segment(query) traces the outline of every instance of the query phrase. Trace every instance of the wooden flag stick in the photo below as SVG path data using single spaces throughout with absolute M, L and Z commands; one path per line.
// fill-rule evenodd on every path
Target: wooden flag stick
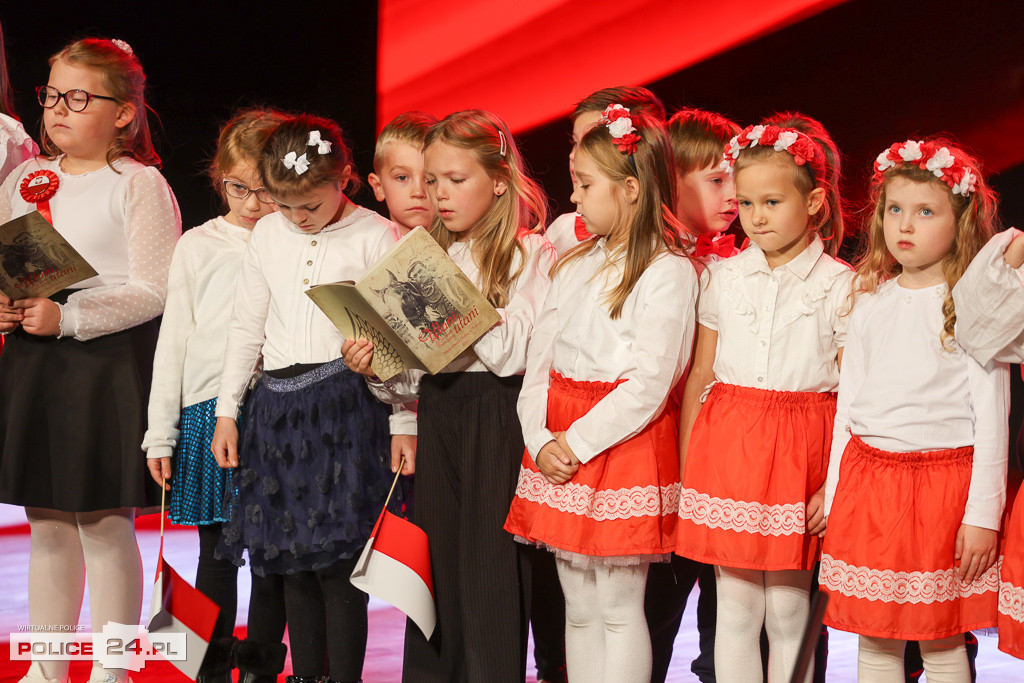
M 391 488 L 387 497 L 385 501 L 384 508 L 386 509 L 397 484 L 400 475 L 403 468 L 406 456 L 402 454 L 400 463 L 395 475 Z

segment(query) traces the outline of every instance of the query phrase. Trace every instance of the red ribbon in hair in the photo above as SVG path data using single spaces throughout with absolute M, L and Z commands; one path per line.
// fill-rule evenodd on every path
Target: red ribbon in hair
M 59 186 L 58 176 L 52 171 L 43 169 L 33 172 L 21 181 L 20 188 L 20 194 L 26 202 L 35 204 L 38 211 L 48 222 L 53 223 L 52 217 L 49 206 L 49 201 L 55 194 Z

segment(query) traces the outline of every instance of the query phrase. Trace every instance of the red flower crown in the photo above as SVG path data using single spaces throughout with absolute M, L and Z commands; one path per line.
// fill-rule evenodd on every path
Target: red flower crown
M 759 145 L 767 147 L 771 146 L 777 151 L 786 151 L 792 155 L 797 165 L 808 165 L 816 182 L 825 177 L 826 173 L 824 154 L 818 144 L 806 134 L 791 128 L 783 128 L 772 125 L 755 125 L 744 128 L 738 135 L 734 136 L 726 146 L 720 168 L 731 173 L 734 165 L 742 149 Z
M 956 156 L 946 147 L 937 142 L 908 140 L 901 143 L 895 143 L 878 155 L 874 163 L 874 177 L 876 181 L 882 181 L 887 170 L 899 164 L 910 164 L 932 172 L 936 178 L 944 181 L 952 190 L 953 194 L 967 196 L 974 192 L 979 175 L 978 170 L 969 166 L 965 160 Z

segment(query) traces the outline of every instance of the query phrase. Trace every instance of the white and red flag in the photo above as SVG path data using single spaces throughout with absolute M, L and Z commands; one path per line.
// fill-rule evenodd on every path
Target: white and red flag
M 389 512 L 385 506 L 357 563 L 350 580 L 358 588 L 400 609 L 416 624 L 427 638 L 431 637 L 436 624 L 436 614 L 427 533 L 410 522 Z

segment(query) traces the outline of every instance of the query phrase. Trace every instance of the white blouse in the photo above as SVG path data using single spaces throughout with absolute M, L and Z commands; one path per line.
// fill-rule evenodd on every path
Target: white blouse
M 148 411 L 148 427 L 142 446 L 149 458 L 170 457 L 179 437 L 178 427 L 181 409 L 217 397 L 224 360 L 228 324 L 241 262 L 251 231 L 218 217 L 185 232 L 177 244 L 171 262 L 167 298 L 154 360 L 152 385 Z
M 957 342 L 981 363 L 986 364 L 993 359 L 1014 364 L 1024 362 L 1024 273 L 1019 269 L 1013 269 L 1005 262 L 1003 255 L 1014 238 L 1022 234 L 1019 230 L 1011 228 L 994 236 L 979 252 L 954 288 L 953 295 L 957 317 L 955 330 Z
M 641 432 L 664 409 L 669 395 L 688 365 L 695 328 L 694 314 L 698 280 L 695 269 L 687 258 L 669 253 L 661 254 L 644 272 L 625 301 L 619 318 L 612 320 L 604 294 L 621 279 L 622 257 L 602 274 L 601 269 L 610 261 L 604 237 L 587 253 L 557 273 L 537 321 L 530 348 L 523 388 L 517 405 L 527 448 L 535 458 L 543 446 L 555 438 L 547 428 L 547 399 L 551 369 L 565 377 L 580 381 L 622 382 L 568 429 L 565 440 L 582 463 Z
M 216 411 L 216 417 L 236 418 L 240 399 L 262 352 L 264 370 L 278 370 L 295 364 L 322 363 L 340 358 L 344 338 L 336 327 L 305 293 L 311 286 L 347 280 L 357 281 L 398 240 L 396 228 L 391 222 L 366 208 L 357 206 L 350 215 L 314 234 L 304 233 L 279 213 L 268 214 L 256 224 L 243 258 L 227 335 L 227 346 Z
M 39 148 L 25 130 L 21 122 L 10 116 L 0 113 L 0 163 L 0 183 L 20 164 L 38 154 Z
M 525 264 L 517 279 L 510 284 L 508 304 L 504 307 L 496 309 L 500 317 L 499 321 L 470 347 L 439 372 L 489 372 L 502 377 L 524 373 L 526 366 L 527 348 L 531 341 L 534 323 L 544 302 L 550 283 L 548 274 L 556 259 L 555 250 L 545 237 L 529 232 L 520 239 L 525 251 Z M 380 400 L 392 403 L 410 401 L 417 397 L 423 370 L 410 370 L 400 374 L 385 383 L 367 382 L 373 392 Z M 471 281 L 479 288 L 482 284 L 480 271 L 472 256 L 472 240 L 452 244 L 448 250 L 449 255 Z M 517 253 L 512 265 L 513 272 L 518 268 L 523 259 Z
M 981 366 L 956 343 L 952 351 L 944 351 L 939 337 L 943 327 L 942 302 L 947 290 L 945 284 L 921 289 L 905 289 L 895 279 L 882 284 L 875 293 L 858 295 L 853 309 L 843 363 L 826 488 L 825 515 L 829 514 L 839 479 L 841 459 L 852 432 L 873 448 L 896 452 L 914 452 L 975 446 L 968 500 L 962 523 L 990 529 L 998 529 L 1005 502 L 1008 438 L 1009 381 L 1008 366 L 999 362 Z
M 736 256 L 709 264 L 701 279 L 701 292 L 698 302 L 698 323 L 719 332 L 713 369 L 716 381 L 767 390 L 819 392 L 835 392 L 839 378 L 837 355 L 845 340 L 848 317 L 848 299 L 853 273 L 848 266 L 826 255 L 820 237 L 791 261 L 772 270 L 760 248 L 755 243 Z
M 61 308 L 61 336 L 72 336 L 83 341 L 133 327 L 161 314 L 166 294 L 168 270 L 174 247 L 181 233 L 180 213 L 173 193 L 158 170 L 128 158 L 117 159 L 113 166 L 76 175 L 65 174 L 60 167 L 61 156 L 54 160 L 37 157 L 19 166 L 0 187 L 0 223 L 24 215 L 37 209 L 21 197 L 19 189 L 22 179 L 38 169 L 47 169 L 57 174 L 59 186 L 49 205 L 55 227 L 74 249 L 92 265 L 99 275 L 72 286 L 77 290 Z

